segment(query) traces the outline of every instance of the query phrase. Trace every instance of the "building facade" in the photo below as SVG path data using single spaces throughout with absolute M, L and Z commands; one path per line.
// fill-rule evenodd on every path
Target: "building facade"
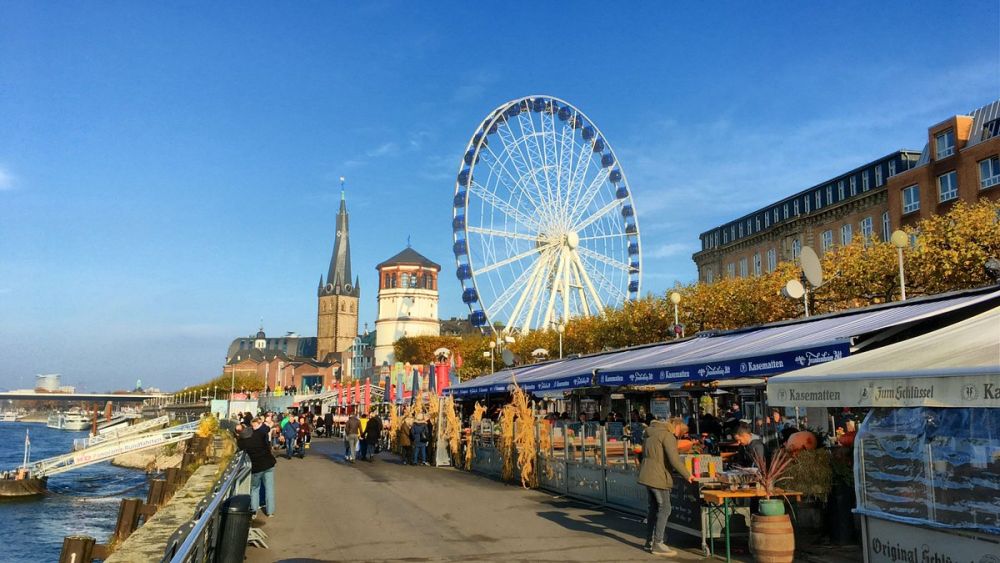
M 379 276 L 378 313 L 376 323 L 376 344 L 374 354 L 375 367 L 394 363 L 393 344 L 404 336 L 440 335 L 440 323 L 438 315 L 438 277 L 440 266 L 408 247 L 376 267 Z
M 1000 200 L 1000 100 L 973 111 L 970 115 L 955 115 L 929 128 L 924 149 L 915 167 L 891 178 L 887 186 L 890 221 L 892 227 L 910 226 L 932 215 L 946 213 L 959 201 L 974 202 L 980 199 Z
M 701 250 L 693 255 L 700 281 L 710 283 L 721 278 L 759 275 L 773 271 L 779 261 L 797 259 L 802 247 L 809 246 L 821 254 L 837 245 L 849 243 L 855 236 L 879 238 L 886 241 L 892 231 L 888 190 L 890 179 L 915 167 L 920 157 L 920 152 L 903 150 L 892 153 L 701 234 Z
M 337 216 L 334 248 L 325 282 L 321 275 L 318 289 L 317 342 L 316 359 L 320 361 L 327 360 L 329 355 L 346 352 L 351 348 L 358 333 L 358 309 L 360 294 L 359 281 L 356 277 L 352 283 L 349 235 L 349 219 L 346 207 L 346 199 L 342 191 L 339 211 Z

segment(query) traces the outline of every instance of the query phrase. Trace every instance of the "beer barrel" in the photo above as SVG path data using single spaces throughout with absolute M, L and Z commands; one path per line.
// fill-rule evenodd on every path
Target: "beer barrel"
M 753 515 L 751 521 L 750 546 L 755 559 L 759 563 L 792 563 L 794 555 L 795 544 L 794 539 L 794 532 L 788 514 L 777 516 L 771 516 Z

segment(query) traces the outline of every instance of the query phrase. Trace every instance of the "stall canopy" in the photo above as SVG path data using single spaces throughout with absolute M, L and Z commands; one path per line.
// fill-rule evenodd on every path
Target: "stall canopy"
M 867 407 L 1000 407 L 1000 307 L 996 307 L 961 322 L 894 344 L 829 364 L 810 367 L 771 378 L 767 385 L 768 404 L 776 406 Z
M 955 311 L 971 311 L 1000 300 L 1000 291 L 993 289 L 944 295 L 731 331 L 700 334 L 696 337 L 509 369 L 461 383 L 450 390 L 458 396 L 508 392 L 515 380 L 525 391 L 544 392 L 596 386 L 650 385 L 767 376 L 841 359 L 890 334 Z

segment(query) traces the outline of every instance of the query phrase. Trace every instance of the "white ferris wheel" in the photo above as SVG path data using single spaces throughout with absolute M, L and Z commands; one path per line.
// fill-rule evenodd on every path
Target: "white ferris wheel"
M 453 235 L 458 277 L 463 287 L 463 300 L 470 308 L 470 320 L 474 326 L 507 332 L 554 328 L 572 317 L 594 315 L 639 296 L 641 267 L 640 234 L 635 206 L 624 172 L 610 144 L 593 122 L 577 108 L 559 98 L 535 95 L 509 101 L 489 113 L 476 130 L 468 144 L 458 172 L 453 207 Z

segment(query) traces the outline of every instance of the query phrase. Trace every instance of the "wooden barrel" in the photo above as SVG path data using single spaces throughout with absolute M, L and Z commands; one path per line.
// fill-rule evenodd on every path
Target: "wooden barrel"
M 794 555 L 795 544 L 794 539 L 794 532 L 788 514 L 777 516 L 771 516 L 753 515 L 751 521 L 750 547 L 756 561 L 760 563 L 792 563 Z

